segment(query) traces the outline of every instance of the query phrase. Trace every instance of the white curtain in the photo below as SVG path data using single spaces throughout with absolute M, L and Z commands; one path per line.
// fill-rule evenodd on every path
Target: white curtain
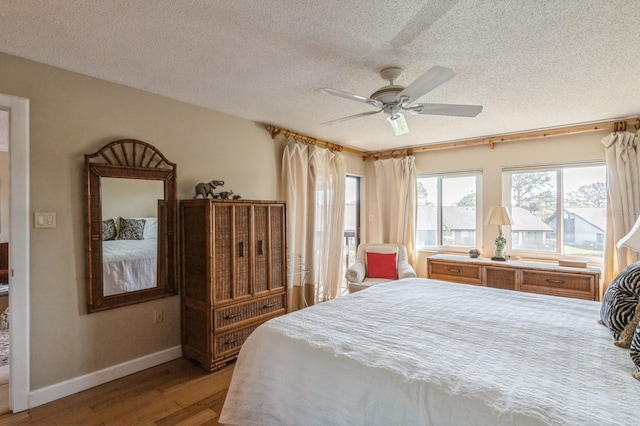
M 606 287 L 622 268 L 639 260 L 638 253 L 625 248 L 617 249 L 616 242 L 630 231 L 640 213 L 640 157 L 638 153 L 638 136 L 628 132 L 615 132 L 601 140 L 605 147 L 607 175 L 607 222 L 603 282 Z
M 292 138 L 286 138 L 286 146 L 283 154 L 281 196 L 287 203 L 287 235 L 289 272 L 288 277 L 288 287 L 301 286 L 299 294 L 302 299 L 290 304 L 290 308 L 296 306 L 306 306 L 334 298 L 339 295 L 343 237 L 346 172 L 345 158 L 341 153 L 296 141 Z M 304 289 L 312 285 L 312 301 L 308 297 L 308 293 Z
M 401 244 L 406 246 L 410 263 L 412 264 L 415 257 L 415 242 L 417 206 L 417 175 L 414 156 L 409 156 L 402 158 L 383 159 L 374 161 L 378 220 L 380 242 Z

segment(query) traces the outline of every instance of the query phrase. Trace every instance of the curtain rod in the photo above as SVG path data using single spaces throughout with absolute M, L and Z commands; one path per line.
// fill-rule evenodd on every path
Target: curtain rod
M 640 130 L 640 117 L 613 120 L 545 129 L 475 138 L 458 140 L 427 145 L 376 152 L 365 152 L 328 142 L 270 125 L 265 125 L 265 129 L 271 133 L 272 139 L 278 134 L 293 137 L 307 143 L 320 145 L 338 151 L 342 151 L 360 155 L 365 159 L 370 157 L 377 159 L 384 157 L 394 157 L 414 154 L 420 152 L 466 147 L 480 145 L 488 145 L 493 149 L 495 144 L 513 142 L 589 132 L 608 130 L 615 132 L 626 131 L 627 127 L 634 127 Z
M 409 148 L 367 153 L 369 157 L 377 158 L 384 157 L 392 157 L 400 155 L 410 155 L 414 153 L 479 145 L 490 145 L 492 150 L 497 143 L 503 143 L 520 141 L 589 132 L 608 130 L 615 132 L 622 131 L 626 131 L 628 126 L 640 129 L 640 117 L 630 118 L 561 127 L 530 131 L 519 133 L 512 133 L 478 138 L 466 139 L 420 146 Z
M 329 142 L 321 140 L 308 136 L 267 124 L 265 128 L 271 135 L 272 139 L 279 134 L 286 136 L 290 136 L 301 141 L 309 144 L 322 146 L 335 151 L 343 152 L 347 152 L 363 156 L 365 158 L 369 156 L 366 152 L 353 149 Z

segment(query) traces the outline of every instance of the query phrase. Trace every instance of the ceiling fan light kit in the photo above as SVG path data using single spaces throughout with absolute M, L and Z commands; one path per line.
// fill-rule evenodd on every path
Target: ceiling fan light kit
M 393 115 L 389 115 L 387 119 L 391 126 L 393 132 L 395 136 L 399 136 L 405 134 L 409 132 L 408 126 L 405 118 L 402 113 L 399 112 Z
M 368 104 L 379 109 L 377 110 L 353 115 L 326 122 L 321 124 L 333 124 L 382 112 L 386 113 L 395 137 L 410 132 L 405 118 L 401 111 L 408 111 L 413 114 L 454 116 L 465 117 L 476 117 L 482 110 L 482 106 L 472 105 L 413 103 L 419 98 L 457 75 L 451 69 L 440 66 L 434 66 L 406 87 L 394 83 L 402 74 L 402 69 L 398 67 L 390 67 L 383 69 L 380 73 L 382 78 L 389 81 L 389 85 L 382 87 L 371 94 L 368 98 L 335 89 L 327 88 L 321 89 L 324 93 Z

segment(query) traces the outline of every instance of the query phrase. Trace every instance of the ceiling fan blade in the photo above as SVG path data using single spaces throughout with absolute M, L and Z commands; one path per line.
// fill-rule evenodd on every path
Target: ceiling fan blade
M 441 104 L 425 103 L 417 104 L 413 105 L 408 109 L 414 114 L 437 115 L 468 117 L 476 117 L 482 110 L 484 106 L 476 105 Z
M 370 111 L 353 115 L 321 123 L 321 125 L 328 125 L 346 121 L 357 118 L 371 115 L 376 114 L 382 111 L 382 109 L 375 111 Z
M 322 88 L 321 91 L 327 94 L 340 97 L 347 99 L 353 100 L 371 105 L 380 108 L 384 105 L 380 102 L 363 96 L 357 95 L 339 90 L 330 88 Z
M 404 98 L 408 102 L 414 101 L 454 77 L 457 74 L 452 70 L 448 68 L 440 66 L 434 66 L 413 82 L 410 84 L 401 92 L 396 96 L 396 100 L 400 101 Z

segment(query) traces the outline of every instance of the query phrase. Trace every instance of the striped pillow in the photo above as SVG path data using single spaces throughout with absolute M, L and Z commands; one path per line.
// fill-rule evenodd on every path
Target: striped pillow
M 618 275 L 609 286 L 603 298 L 600 312 L 601 320 L 611 331 L 615 340 L 615 344 L 622 347 L 629 347 L 640 316 L 636 311 L 640 301 L 640 262 L 628 266 L 622 271 Z
M 143 232 L 145 223 L 145 219 L 130 219 L 120 218 L 118 235 L 117 238 L 119 240 L 143 240 Z
M 640 380 L 640 324 L 636 328 L 631 344 L 630 349 L 630 355 L 636 367 L 637 371 L 633 375 L 636 379 Z
M 104 241 L 115 240 L 117 236 L 117 230 L 116 225 L 114 219 L 109 219 L 102 222 L 102 240 Z

